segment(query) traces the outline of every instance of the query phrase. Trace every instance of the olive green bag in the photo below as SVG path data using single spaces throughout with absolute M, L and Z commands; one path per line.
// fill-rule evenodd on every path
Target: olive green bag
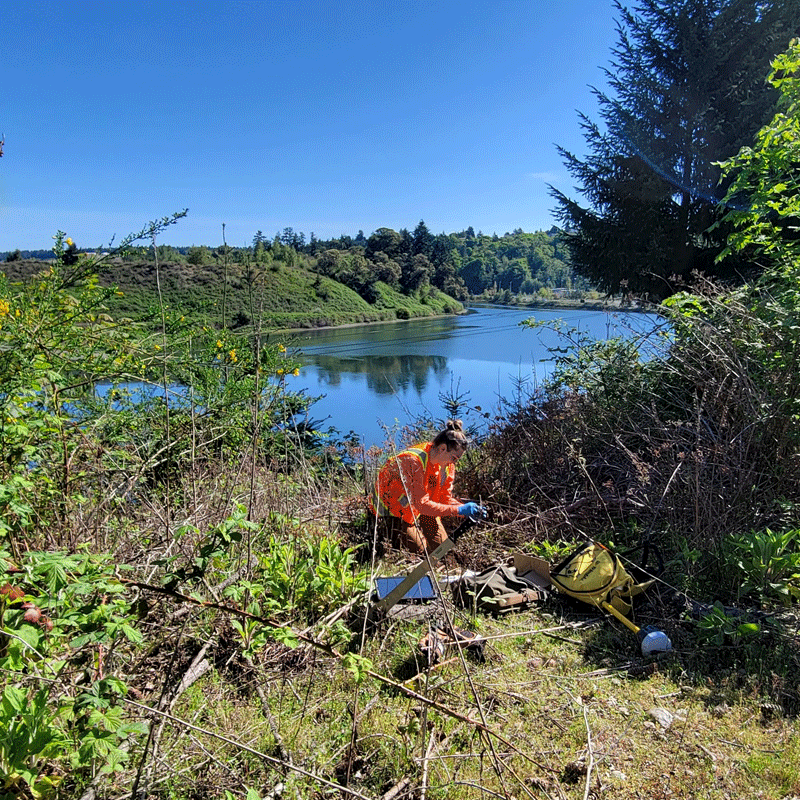
M 528 583 L 520 578 L 512 566 L 496 565 L 474 575 L 465 575 L 452 584 L 453 601 L 462 608 L 496 614 L 502 614 L 526 608 L 545 597 L 545 591 L 534 588 Z

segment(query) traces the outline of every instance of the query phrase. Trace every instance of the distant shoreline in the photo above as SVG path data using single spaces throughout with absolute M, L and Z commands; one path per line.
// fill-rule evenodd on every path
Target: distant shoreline
M 362 322 L 345 323 L 337 325 L 322 325 L 310 327 L 288 328 L 275 329 L 273 333 L 302 333 L 319 330 L 329 330 L 402 323 L 411 323 L 422 320 L 439 319 L 454 316 L 461 316 L 470 313 L 470 307 L 503 308 L 522 310 L 575 310 L 598 311 L 632 313 L 657 313 L 657 309 L 644 307 L 638 305 L 623 305 L 618 301 L 590 301 L 584 302 L 573 300 L 552 300 L 539 302 L 521 303 L 496 303 L 480 300 L 464 301 L 464 310 L 455 313 L 420 316 L 411 317 L 407 319 L 393 319 Z
M 469 313 L 469 309 L 465 307 L 462 311 L 451 313 L 409 317 L 405 319 L 397 318 L 393 319 L 377 320 L 366 322 L 362 322 L 344 323 L 336 325 L 323 325 L 307 327 L 283 328 L 275 329 L 274 333 L 301 333 L 315 331 L 352 328 L 356 327 L 373 326 L 402 323 L 410 323 L 423 320 L 440 319 L 455 316 L 460 316 Z

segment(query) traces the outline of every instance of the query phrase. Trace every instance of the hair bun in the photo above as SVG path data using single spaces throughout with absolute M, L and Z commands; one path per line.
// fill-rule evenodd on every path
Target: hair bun
M 446 444 L 448 451 L 458 448 L 462 450 L 466 449 L 468 445 L 468 440 L 466 435 L 463 430 L 462 420 L 448 420 L 444 428 L 437 434 L 432 443 L 434 447 Z

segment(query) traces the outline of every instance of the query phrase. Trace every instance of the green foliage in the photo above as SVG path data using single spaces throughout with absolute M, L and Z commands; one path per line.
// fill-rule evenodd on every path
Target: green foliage
M 63 517 L 66 507 L 78 493 L 78 482 L 68 468 L 85 437 L 77 422 L 82 414 L 82 403 L 93 393 L 96 380 L 117 380 L 145 373 L 151 358 L 146 337 L 138 337 L 136 325 L 116 323 L 107 313 L 107 304 L 114 291 L 101 286 L 82 261 L 72 266 L 63 263 L 65 237 L 59 232 L 54 247 L 57 259 L 45 272 L 25 284 L 12 284 L 0 276 L 0 381 L 5 389 L 0 397 L 0 504 L 5 512 L 2 534 L 19 538 L 29 532 L 35 512 L 55 521 Z M 30 492 L 32 478 L 36 477 L 36 492 Z
M 326 537 L 317 539 L 301 536 L 288 542 L 271 534 L 264 544 L 259 559 L 261 570 L 259 578 L 264 590 L 264 603 L 271 612 L 284 617 L 299 613 L 315 620 L 350 600 L 353 596 L 366 590 L 367 573 L 356 562 L 353 548 L 342 548 L 340 544 Z
M 226 324 L 232 333 L 249 336 L 263 331 L 391 320 L 396 318 L 395 309 L 414 306 L 413 317 L 461 311 L 461 304 L 449 296 L 441 295 L 441 301 L 428 307 L 395 289 L 386 295 L 376 284 L 381 273 L 365 269 L 363 298 L 358 290 L 323 274 L 309 259 L 290 249 L 282 255 L 270 252 L 269 259 L 232 261 L 227 268 L 219 262 L 192 264 L 180 259 L 159 263 L 159 277 L 168 323 L 173 330 L 206 326 L 217 330 L 222 328 L 223 291 L 226 297 Z M 101 268 L 100 286 L 112 290 L 106 299 L 106 311 L 110 316 L 135 320 L 146 332 L 160 327 L 162 318 L 153 265 L 140 260 L 108 264 Z M 15 271 L 15 276 L 28 283 L 34 270 L 42 269 L 42 263 L 33 262 Z M 374 304 L 379 295 L 383 296 L 380 305 Z M 285 259 L 293 254 L 291 266 Z
M 200 265 L 207 264 L 212 262 L 211 250 L 206 246 L 193 247 L 195 246 L 189 248 L 186 258 L 187 263 L 194 265 Z
M 295 529 L 295 535 L 289 539 L 273 534 L 259 544 L 259 572 L 250 580 L 241 580 L 226 589 L 225 596 L 243 606 L 244 610 L 255 616 L 267 617 L 278 622 L 303 618 L 313 623 L 366 591 L 368 574 L 356 561 L 353 548 L 344 548 L 337 542 L 327 537 L 312 538 Z M 269 640 L 276 640 L 292 648 L 299 643 L 290 626 L 265 626 L 256 619 L 238 618 L 231 621 L 231 625 L 241 638 L 244 655 L 250 656 L 262 649 Z M 348 638 L 348 632 L 334 627 L 327 630 L 328 639 L 333 643 Z
M 602 340 L 595 339 L 584 331 L 566 325 L 560 320 L 546 323 L 531 319 L 523 322 L 523 326 L 532 329 L 546 327 L 558 333 L 564 346 L 550 349 L 554 369 L 547 382 L 551 391 L 558 392 L 565 390 L 582 394 L 590 400 L 606 407 L 618 407 L 635 401 L 645 389 L 647 367 L 642 357 L 640 337 L 634 336 L 619 336 Z
M 53 760 L 68 761 L 73 776 L 92 775 L 97 770 L 107 773 L 120 769 L 128 757 L 121 745 L 130 735 L 144 732 L 144 726 L 125 719 L 120 701 L 128 691 L 125 682 L 111 674 L 100 678 L 99 671 L 84 666 L 98 659 L 101 647 L 121 648 L 124 642 L 134 646 L 142 641 L 135 614 L 110 557 L 85 553 L 44 552 L 28 551 L 14 578 L 16 585 L 25 587 L 25 597 L 51 616 L 40 617 L 46 627 L 24 621 L 22 607 L 5 607 L 6 598 L 0 599 L 0 668 L 9 681 L 4 691 L 0 713 L 0 773 L 7 777 L 5 789 L 26 787 L 33 797 L 47 797 L 57 780 L 47 765 Z M 81 674 L 80 687 L 75 693 L 54 692 L 60 674 Z M 45 677 L 47 686 L 33 689 L 28 679 L 31 673 Z
M 743 622 L 739 615 L 729 613 L 718 600 L 711 609 L 697 623 L 698 638 L 703 642 L 720 646 L 728 642 L 739 645 L 743 640 L 757 636 L 761 631 L 760 624 L 752 622 Z
M 94 682 L 84 691 L 79 693 L 71 705 L 65 703 L 60 712 L 63 719 L 70 727 L 75 748 L 70 755 L 70 763 L 73 769 L 79 772 L 89 768 L 92 773 L 110 774 L 121 770 L 128 760 L 128 753 L 120 746 L 130 735 L 147 733 L 147 728 L 143 723 L 126 721 L 120 702 L 127 692 L 127 686 L 120 680 L 113 678 L 104 678 Z
M 52 795 L 60 780 L 42 774 L 37 764 L 62 752 L 69 744 L 68 738 L 63 730 L 57 725 L 47 689 L 43 688 L 34 692 L 9 684 L 3 691 L 0 700 L 0 776 L 4 781 L 0 788 L 0 799 L 22 797 L 28 793 L 38 800 Z
M 449 238 L 457 256 L 457 272 L 471 294 L 491 297 L 506 291 L 511 295 L 521 292 L 532 294 L 546 287 L 551 289 L 562 288 L 578 294 L 590 288 L 589 284 L 574 273 L 561 233 L 555 229 L 549 232 L 524 233 L 520 230 L 494 237 L 466 232 L 450 234 Z
M 734 229 L 728 238 L 728 245 L 718 258 L 723 259 L 734 253 L 745 251 L 778 258 L 781 263 L 794 262 L 795 270 L 800 259 L 800 140 L 800 41 L 794 39 L 786 52 L 774 59 L 768 81 L 780 93 L 778 112 L 756 135 L 753 146 L 743 147 L 739 153 L 722 164 L 722 175 L 731 181 L 725 200 L 730 206 L 724 220 L 733 224 Z
M 774 531 L 768 528 L 761 531 L 754 531 L 744 534 L 733 534 L 724 543 L 724 550 L 727 554 L 727 561 L 734 570 L 742 593 L 757 598 L 768 598 L 777 599 L 784 603 L 800 600 L 800 530 Z
M 247 519 L 247 509 L 240 505 L 231 515 L 210 528 L 204 536 L 196 526 L 186 525 L 177 528 L 175 535 L 177 540 L 188 538 L 196 542 L 196 553 L 188 563 L 177 565 L 178 560 L 185 561 L 185 557 L 172 556 L 158 563 L 170 566 L 161 579 L 167 588 L 174 589 L 186 581 L 204 582 L 210 569 L 220 565 L 230 554 L 232 546 L 242 540 L 243 533 L 257 530 L 258 526 Z
M 356 684 L 361 684 L 367 676 L 369 671 L 374 670 L 374 665 L 371 660 L 355 653 L 350 652 L 345 654 L 343 661 L 343 666 L 353 674 Z
M 245 795 L 245 800 L 261 800 L 261 796 L 259 792 L 251 787 L 247 787 Z M 225 790 L 224 795 L 225 800 L 237 800 L 238 797 L 239 796 L 227 790 Z
M 394 312 L 399 319 L 407 319 L 432 315 L 457 313 L 463 310 L 462 305 L 433 287 L 407 295 L 402 294 L 383 282 L 377 282 L 374 286 L 375 308 Z
M 598 92 L 600 123 L 580 115 L 589 155 L 582 159 L 561 148 L 562 158 L 587 201 L 584 206 L 556 189 L 551 191 L 558 204 L 557 216 L 569 232 L 566 238 L 575 269 L 605 293 L 638 293 L 657 300 L 670 296 L 697 272 L 738 283 L 758 267 L 745 257 L 714 262 L 725 246 L 728 223 L 709 228 L 725 214 L 719 203 L 725 193 L 716 162 L 734 155 L 772 115 L 776 91 L 762 81 L 772 56 L 786 45 L 796 26 L 796 3 L 705 0 L 646 0 L 630 10 L 619 3 L 619 37 L 608 74 L 610 93 Z
M 162 309 L 155 288 L 155 251 L 158 255 L 160 288 L 168 316 L 197 326 L 228 327 L 236 331 L 298 328 L 400 319 L 461 311 L 460 301 L 470 294 L 499 299 L 561 287 L 574 294 L 584 292 L 590 285 L 574 275 L 559 231 L 525 233 L 519 229 L 501 236 L 487 236 L 469 231 L 432 236 L 422 221 L 413 235 L 382 228 L 369 237 L 345 238 L 324 242 L 314 239 L 305 247 L 296 233 L 270 242 L 258 233 L 252 249 L 196 246 L 181 251 L 161 245 L 154 249 L 127 244 L 120 255 L 93 260 L 102 286 L 117 288 L 106 303 L 111 316 L 128 317 L 151 327 L 160 325 Z M 43 267 L 40 262 L 13 262 L 7 271 L 18 279 L 29 281 L 32 272 Z
M 556 563 L 564 559 L 575 547 L 575 543 L 562 540 L 554 541 L 542 540 L 544 541 L 530 543 L 529 548 L 530 552 L 535 555 L 546 560 L 551 563 Z
M 305 412 L 312 400 L 290 392 L 292 377 L 297 375 L 297 365 L 278 341 L 267 343 L 249 335 L 194 328 L 180 311 L 160 313 L 158 334 L 145 325 L 114 319 L 109 312 L 119 294 L 115 287 L 102 285 L 93 271 L 97 264 L 80 259 L 73 267 L 63 264 L 64 238 L 60 233 L 55 244 L 56 261 L 34 280 L 16 284 L 0 277 L 0 375 L 5 389 L 0 399 L 0 505 L 0 534 L 17 541 L 25 537 L 35 524 L 47 519 L 57 531 L 71 509 L 98 491 L 98 476 L 127 494 L 175 485 L 193 457 L 223 459 L 247 445 L 270 458 L 283 458 L 306 443 L 296 432 L 293 416 Z

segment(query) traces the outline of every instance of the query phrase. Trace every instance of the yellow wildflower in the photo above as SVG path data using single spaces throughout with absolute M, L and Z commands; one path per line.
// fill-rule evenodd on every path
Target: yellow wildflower
M 10 306 L 6 300 L 0 300 L 0 316 L 6 316 L 10 310 Z
M 235 349 L 231 349 L 229 353 L 230 360 L 235 363 L 238 359 L 237 358 L 236 351 Z
M 286 348 L 283 344 L 279 344 L 278 346 L 278 350 L 280 353 L 284 353 L 286 352 Z
M 65 241 L 68 246 L 72 246 L 73 242 L 73 241 L 70 236 L 65 239 Z
M 221 340 L 217 340 L 216 345 L 218 349 L 222 349 L 223 345 L 223 344 Z
M 284 370 L 281 368 L 280 367 L 277 371 L 277 375 L 279 375 L 279 376 L 284 374 Z
M 299 369 L 297 368 L 295 368 L 292 373 L 292 375 L 296 377 L 299 376 Z

